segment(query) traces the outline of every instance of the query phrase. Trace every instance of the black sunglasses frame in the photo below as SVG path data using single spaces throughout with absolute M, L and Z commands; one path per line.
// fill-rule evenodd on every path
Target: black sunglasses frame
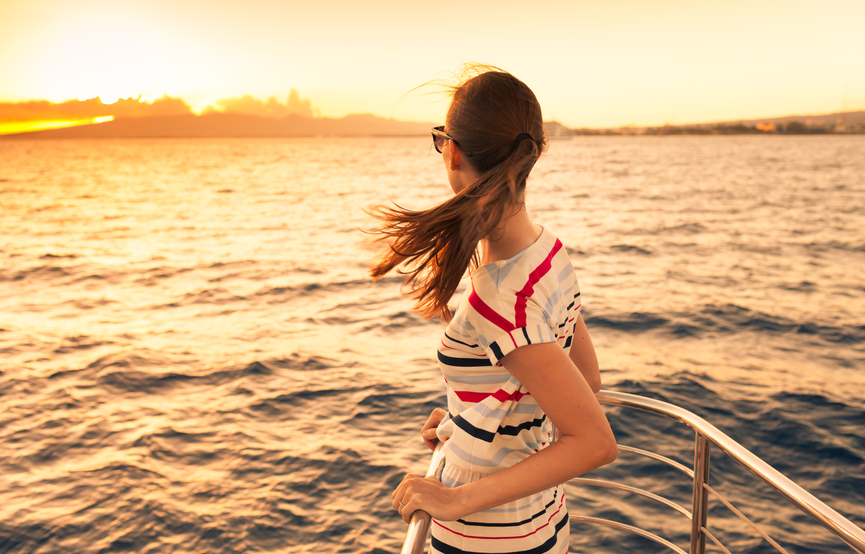
M 466 150 L 452 137 L 444 131 L 444 125 L 440 126 L 432 127 L 431 131 L 434 147 L 438 153 L 442 153 L 441 147 L 442 148 L 445 140 L 450 140 L 459 146 L 461 151 L 467 156 L 471 156 L 473 154 Z

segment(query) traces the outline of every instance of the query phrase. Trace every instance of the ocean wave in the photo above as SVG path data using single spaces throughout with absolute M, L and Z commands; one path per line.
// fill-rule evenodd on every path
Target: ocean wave
M 371 287 L 401 283 L 404 278 L 397 276 L 387 276 L 373 283 L 368 279 L 358 279 L 327 282 L 317 281 L 286 286 L 265 287 L 254 293 L 254 296 L 265 297 L 271 302 L 285 302 L 301 296 L 318 293 L 338 293 L 343 294 L 356 289 L 367 289 Z
M 610 249 L 615 251 L 624 253 L 637 254 L 647 256 L 653 255 L 652 251 L 634 245 L 624 244 L 618 244 L 610 247 Z
M 818 289 L 817 284 L 809 281 L 804 280 L 797 283 L 788 283 L 779 285 L 780 288 L 787 290 L 798 292 L 803 292 L 808 293 L 813 292 Z
M 107 340 L 101 338 L 97 338 L 85 335 L 79 335 L 75 336 L 69 336 L 64 338 L 60 346 L 54 349 L 52 353 L 59 354 L 65 354 L 87 350 L 94 348 L 115 344 L 115 341 Z
M 60 304 L 74 308 L 76 310 L 91 310 L 103 307 L 111 304 L 115 304 L 119 303 L 115 300 L 104 298 L 88 298 L 84 299 L 77 299 L 64 302 Z
M 813 336 L 831 343 L 859 344 L 865 341 L 865 325 L 848 325 L 834 326 L 811 322 L 798 322 L 787 318 L 764 313 L 733 304 L 719 305 L 706 305 L 695 314 L 689 313 L 673 313 L 666 317 L 658 314 L 635 312 L 623 314 L 595 314 L 589 309 L 584 310 L 586 322 L 589 327 L 598 327 L 621 331 L 634 332 L 658 331 L 673 337 L 694 337 L 709 334 L 735 334 L 745 331 L 750 332 L 774 334 L 793 334 Z
M 413 327 L 438 325 L 436 323 L 426 319 L 415 311 L 401 311 L 377 318 L 376 323 L 365 326 L 362 330 L 363 332 L 372 331 L 387 333 Z
M 267 415 L 268 417 L 293 418 L 292 413 L 302 408 L 299 413 L 308 413 L 311 408 L 321 408 L 324 403 L 330 406 L 332 412 L 334 407 L 330 401 L 337 400 L 343 404 L 354 394 L 361 391 L 371 389 L 371 384 L 364 387 L 345 387 L 337 389 L 332 388 L 314 389 L 305 389 L 283 394 L 269 398 L 260 398 L 253 404 L 248 407 L 249 410 Z
M 75 274 L 74 268 L 62 266 L 46 265 L 42 265 L 18 271 L 0 269 L 0 282 L 5 281 L 9 282 L 13 281 L 32 280 L 36 279 L 45 281 L 49 281 L 67 277 Z
M 170 372 L 155 374 L 139 371 L 125 369 L 121 371 L 112 371 L 99 376 L 97 382 L 100 386 L 112 392 L 156 394 L 173 387 L 178 384 L 195 380 L 197 377 L 174 372 Z
M 294 354 L 288 357 L 255 362 L 230 368 L 219 368 L 207 370 L 192 368 L 187 372 L 173 370 L 165 371 L 165 368 L 176 368 L 182 364 L 182 360 L 159 353 L 138 350 L 130 352 L 120 352 L 102 356 L 81 369 L 63 370 L 52 373 L 48 378 L 53 380 L 72 377 L 79 379 L 92 379 L 95 383 L 109 391 L 116 393 L 160 394 L 166 390 L 185 384 L 212 387 L 240 380 L 247 377 L 271 377 L 276 372 L 283 369 L 306 372 L 349 367 L 353 366 L 323 356 Z
M 658 234 L 664 233 L 677 234 L 697 234 L 705 232 L 708 228 L 706 226 L 700 223 L 685 223 L 679 225 L 659 228 L 656 232 Z
M 837 241 L 828 241 L 824 242 L 811 242 L 802 245 L 806 250 L 816 252 L 827 252 L 833 250 L 837 250 L 847 252 L 853 252 L 860 253 L 865 252 L 865 242 L 855 243 L 849 243 Z
M 225 289 L 221 288 L 215 288 L 211 289 L 205 289 L 193 292 L 189 292 L 184 294 L 178 299 L 169 303 L 159 305 L 155 307 L 156 309 L 165 308 L 175 308 L 199 304 L 214 305 L 222 305 L 240 302 L 244 302 L 248 299 L 244 297 L 236 295 Z

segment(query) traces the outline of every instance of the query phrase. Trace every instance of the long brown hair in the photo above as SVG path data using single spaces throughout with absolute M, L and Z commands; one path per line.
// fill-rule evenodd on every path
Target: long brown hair
M 446 120 L 447 131 L 459 145 L 462 163 L 467 163 L 480 176 L 476 181 L 445 202 L 424 210 L 414 211 L 399 207 L 378 206 L 370 212 L 383 222 L 378 240 L 388 242 L 389 247 L 371 268 L 371 276 L 376 280 L 398 266 L 398 272 L 405 275 L 409 295 L 417 300 L 415 309 L 428 318 L 438 315 L 448 322 L 452 318 L 447 304 L 467 269 L 479 266 L 478 243 L 493 234 L 505 217 L 520 206 L 529 172 L 548 145 L 540 106 L 533 92 L 522 82 L 509 73 L 494 67 L 473 65 L 464 67 L 460 81 L 451 87 L 452 97 Z M 532 139 L 516 140 L 521 133 L 528 133 Z

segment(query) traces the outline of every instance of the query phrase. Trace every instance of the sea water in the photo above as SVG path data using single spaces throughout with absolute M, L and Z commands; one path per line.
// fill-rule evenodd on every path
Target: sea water
M 382 203 L 422 209 L 450 196 L 440 156 L 419 138 L 190 139 L 0 141 L 0 552 L 396 552 L 406 527 L 390 506 L 390 493 L 406 472 L 423 473 L 429 456 L 417 433 L 431 409 L 445 405 L 444 385 L 434 357 L 442 322 L 423 320 L 401 294 L 398 274 L 372 284 L 367 270 L 379 247 L 365 233 L 377 224 L 364 210 Z M 565 243 L 581 284 L 584 315 L 596 345 L 605 388 L 671 401 L 701 415 L 862 527 L 865 518 L 865 136 L 585 137 L 554 141 L 529 178 L 528 210 Z M 793 552 L 843 552 L 843 545 L 719 452 L 713 452 L 711 482 Z M 659 531 L 687 550 L 688 521 L 672 510 L 614 491 L 568 487 L 570 513 L 606 517 Z M 620 442 L 657 451 L 690 465 L 694 433 L 666 420 L 610 408 L 606 410 Z M 681 473 L 622 454 L 616 464 L 591 475 L 646 488 L 690 507 L 690 481 Z M 627 533 L 572 524 L 572 552 L 661 552 L 665 549 Z M 711 501 L 708 525 L 734 553 L 775 551 L 717 501 Z

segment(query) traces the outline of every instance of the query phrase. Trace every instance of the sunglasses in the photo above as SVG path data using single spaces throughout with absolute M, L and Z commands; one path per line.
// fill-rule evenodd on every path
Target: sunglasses
M 445 140 L 450 140 L 459 146 L 464 154 L 467 156 L 472 156 L 471 152 L 464 150 L 454 138 L 444 132 L 444 126 L 436 126 L 431 129 L 431 132 L 434 146 L 437 152 L 442 153 L 442 149 L 444 145 Z

